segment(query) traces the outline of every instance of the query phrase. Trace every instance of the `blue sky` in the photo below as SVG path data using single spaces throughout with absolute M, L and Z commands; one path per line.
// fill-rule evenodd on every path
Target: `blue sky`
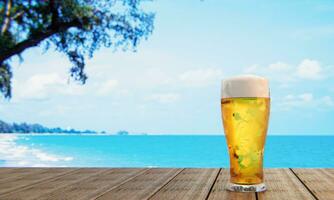
M 156 12 L 155 29 L 153 35 L 146 41 L 142 41 L 137 52 L 114 52 L 110 49 L 101 49 L 95 54 L 94 58 L 88 61 L 86 67 L 89 79 L 86 85 L 80 86 L 72 81 L 68 84 L 68 71 L 70 64 L 65 56 L 51 51 L 43 54 L 40 48 L 30 49 L 23 54 L 24 62 L 20 64 L 14 63 L 13 99 L 9 101 L 1 100 L 0 109 L 1 119 L 10 122 L 36 122 L 52 127 L 56 126 L 86 129 L 104 130 L 111 132 L 125 129 L 131 132 L 143 132 L 159 134 L 223 134 L 220 112 L 220 81 L 226 77 L 240 74 L 249 73 L 266 76 L 270 81 L 272 105 L 269 134 L 334 134 L 334 124 L 334 1 L 229 1 L 215 0 L 195 1 L 191 0 L 183 1 L 160 0 L 145 3 L 145 9 Z

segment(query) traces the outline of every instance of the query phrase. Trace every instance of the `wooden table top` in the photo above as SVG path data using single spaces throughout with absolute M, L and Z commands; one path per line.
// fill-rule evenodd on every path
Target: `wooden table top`
M 191 168 L 77 168 L 0 168 L 0 200 L 15 199 L 20 199 L 24 200 L 39 199 L 47 200 L 52 199 L 72 199 L 76 200 L 87 199 L 109 200 L 116 199 L 128 200 L 135 199 L 152 199 L 157 200 L 170 199 L 174 199 L 178 200 L 185 199 L 195 200 L 200 199 L 239 199 L 302 200 L 313 199 L 334 200 L 334 169 L 292 169 L 288 168 L 278 169 L 265 169 L 265 180 L 268 190 L 262 193 L 239 193 L 226 191 L 225 188 L 229 178 L 229 170 L 216 168 L 205 169 Z

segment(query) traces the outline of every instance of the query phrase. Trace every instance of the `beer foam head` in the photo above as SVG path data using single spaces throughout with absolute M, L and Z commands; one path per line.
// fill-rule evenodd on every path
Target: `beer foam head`
M 242 76 L 237 76 L 222 80 L 221 95 L 222 98 L 241 97 L 269 97 L 269 82 L 266 78 L 258 76 L 252 75 L 240 75 Z

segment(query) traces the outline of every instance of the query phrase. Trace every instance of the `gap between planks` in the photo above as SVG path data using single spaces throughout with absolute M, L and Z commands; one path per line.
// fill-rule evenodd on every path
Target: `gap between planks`
M 102 193 L 98 195 L 93 198 L 95 200 L 101 197 L 102 196 L 115 188 L 120 186 L 126 183 L 139 176 L 143 174 L 147 171 L 151 169 L 143 169 L 143 170 L 139 172 L 134 176 L 130 177 L 119 184 L 112 187 Z
M 298 169 L 286 168 L 286 170 L 291 172 L 291 175 L 297 179 L 296 181 L 300 183 L 300 187 L 301 187 L 309 193 L 310 197 L 312 196 L 315 200 L 324 199 L 320 196 L 316 196 L 318 195 L 312 191 L 313 186 L 308 184 L 308 182 L 304 182 L 302 176 L 301 178 L 298 174 Z M 67 171 L 57 175 L 52 176 L 46 179 L 42 179 L 29 185 L 23 185 L 20 187 L 16 188 L 16 191 L 20 191 L 25 189 L 28 187 L 47 182 L 76 172 L 77 171 L 83 169 L 81 168 L 73 168 L 68 171 Z M 139 176 L 143 174 L 149 170 L 154 170 L 154 168 L 152 169 L 144 169 L 133 176 L 128 178 L 111 188 L 110 188 L 97 196 L 96 196 L 92 199 L 96 199 L 100 197 L 114 189 L 127 183 Z M 169 181 L 164 182 L 161 186 L 157 187 L 157 190 L 152 193 L 147 199 L 151 198 L 158 193 L 167 185 L 175 179 L 181 172 L 185 170 L 185 168 L 181 168 L 177 173 L 172 175 L 168 180 Z M 211 193 L 214 189 L 216 184 L 223 174 L 222 175 L 222 171 L 226 169 L 222 168 L 219 168 L 218 171 L 217 175 L 215 175 L 212 183 L 213 184 L 209 187 L 207 195 L 202 199 L 209 199 Z M 255 193 L 254 191 L 254 199 L 258 200 L 259 199 L 263 199 L 263 196 L 259 195 L 262 193 Z M 9 191 L 7 192 L 1 194 L 6 194 L 14 192 L 15 191 Z M 7 171 L 11 171 L 11 169 L 4 169 Z M 224 174 L 228 175 L 227 171 Z M 311 169 L 314 170 L 316 169 Z
M 12 190 L 11 190 L 1 193 L 1 195 L 8 195 L 8 194 L 23 190 L 27 188 L 44 182 L 48 182 L 48 181 L 56 179 L 60 177 L 65 176 L 80 170 L 80 168 L 75 168 L 70 170 L 57 175 L 42 179 L 30 184 L 21 186 L 21 187 L 16 188 Z
M 320 200 L 319 199 L 311 190 L 301 179 L 294 171 L 292 168 L 289 168 L 291 171 L 301 183 L 309 192 L 316 200 Z
M 212 191 L 215 184 L 221 172 L 222 168 L 219 168 L 218 172 L 209 190 L 207 195 L 206 196 L 205 200 L 208 200 L 209 197 L 211 192 Z
M 318 200 L 314 196 L 303 183 L 303 182 L 299 180 L 299 177 L 294 174 L 292 170 L 288 168 L 272 168 L 270 169 L 265 169 L 265 182 L 267 186 L 268 190 L 265 192 L 260 192 L 256 193 L 256 197 L 260 200 L 269 199 L 279 200 L 284 199 L 295 199 L 302 200 L 309 199 Z
M 107 199 L 145 199 L 145 200 L 158 190 L 177 175 L 184 168 L 153 168 L 146 171 L 138 176 L 134 177 L 128 181 L 111 189 L 103 194 L 97 198 L 98 200 Z M 142 182 L 148 182 L 145 184 Z
M 151 196 L 146 199 L 148 200 L 152 198 L 152 197 L 160 191 L 162 190 L 162 188 L 169 184 L 175 177 L 185 170 L 185 168 L 183 168 L 177 173 L 169 180 L 156 191 L 154 193 L 153 192 Z

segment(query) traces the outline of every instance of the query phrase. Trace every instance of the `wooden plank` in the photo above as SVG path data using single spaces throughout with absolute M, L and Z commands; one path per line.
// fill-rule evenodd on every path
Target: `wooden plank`
M 226 187 L 229 180 L 229 170 L 227 169 L 221 169 L 216 181 L 215 182 L 210 193 L 208 197 L 209 200 L 222 200 L 220 199 L 229 200 L 238 200 L 240 199 L 255 200 L 256 198 L 255 192 L 244 193 L 236 192 L 231 192 L 226 190 Z
M 10 173 L 14 171 L 16 169 L 14 168 L 0 167 L 0 178 L 1 180 L 1 175 L 4 174 Z
M 79 200 L 83 200 L 94 199 L 112 188 L 116 187 L 132 178 L 137 176 L 148 170 L 147 169 L 123 168 L 121 169 L 107 169 L 105 172 L 96 174 L 85 179 L 57 189 L 52 192 L 43 195 L 38 198 L 40 200 L 60 200 L 58 199 L 66 200 L 64 199 L 73 200 L 71 199 Z
M 163 187 L 154 195 L 150 199 L 156 200 L 165 199 L 163 200 L 172 199 L 180 199 L 184 200 L 187 199 L 192 200 L 205 199 L 210 191 L 211 188 L 214 183 L 219 172 L 219 169 L 185 169 L 168 183 L 167 185 Z
M 301 200 L 316 199 L 310 193 L 307 189 L 298 179 L 292 172 L 290 169 L 265 169 L 265 183 L 267 187 L 267 192 L 262 192 L 257 194 L 259 200 L 265 199 L 276 200 L 284 200 L 282 199 L 291 200 L 289 199 L 297 200 Z
M 161 187 L 165 185 L 173 178 L 183 170 L 181 169 L 150 169 L 144 173 L 117 187 L 109 191 L 97 198 L 99 200 L 107 199 L 106 200 L 114 199 L 139 200 L 146 199 L 151 196 L 158 191 Z
M 76 184 L 94 175 L 102 173 L 106 171 L 107 170 L 92 168 L 84 168 L 86 169 L 81 169 L 69 174 L 37 184 L 30 186 L 24 188 L 20 190 L 16 190 L 6 194 L 6 195 L 1 196 L 1 200 L 10 199 L 21 199 L 28 200 L 35 199 L 42 196 L 55 191 L 58 189 L 59 190 L 65 190 L 65 188 L 72 184 Z
M 299 178 L 305 185 L 318 199 L 323 200 L 329 200 L 334 199 L 334 169 L 292 169 L 292 170 Z
M 324 168 L 325 172 L 326 170 L 327 172 L 332 174 L 333 176 L 334 174 L 334 168 Z M 313 170 L 312 168 L 311 170 Z
M 225 189 L 229 179 L 229 171 L 225 169 L 213 169 L 131 169 L 127 168 L 117 169 L 101 169 L 87 168 L 83 169 L 63 168 L 0 168 L 0 199 L 22 199 L 26 200 L 35 199 L 39 199 L 43 200 L 50 199 L 127 199 L 189 199 L 193 200 L 198 199 L 228 199 L 271 199 L 323 199 L 325 200 L 334 199 L 334 169 L 265 169 L 265 180 L 268 190 L 263 193 L 244 193 L 230 192 Z
M 77 169 L 65 168 L 47 168 L 43 169 L 30 169 L 28 173 L 22 176 L 21 175 L 15 176 L 11 176 L 7 178 L 0 180 L 0 197 L 4 194 L 12 191 L 17 190 L 20 188 L 27 187 L 45 180 L 63 175 L 74 171 Z M 21 171 L 19 168 L 17 172 Z
M 40 172 L 47 170 L 44 168 L 5 168 L 0 170 L 0 183 L 3 182 L 8 181 L 11 179 L 16 179 L 16 178 L 25 176 L 37 173 L 42 173 Z

